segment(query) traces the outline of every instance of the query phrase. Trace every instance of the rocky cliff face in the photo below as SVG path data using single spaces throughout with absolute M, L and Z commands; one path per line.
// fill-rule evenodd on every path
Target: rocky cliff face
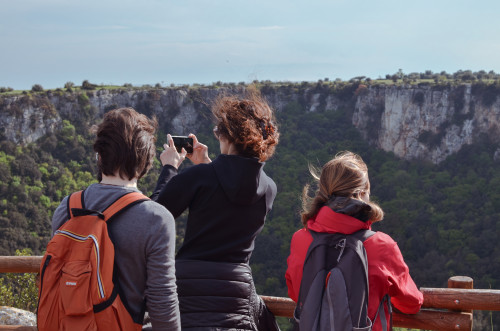
M 44 98 L 37 98 L 33 100 L 29 100 L 25 97 L 16 97 L 0 99 L 0 134 L 6 139 L 19 143 L 29 143 L 35 141 L 47 133 L 56 130 L 61 121 L 59 114 L 52 103 L 48 100 Z
M 80 94 L 63 92 L 55 93 L 50 92 L 45 95 L 17 96 L 0 98 L 0 134 L 4 138 L 21 144 L 33 142 L 45 134 L 53 132 L 59 129 L 64 119 L 71 121 L 86 121 L 93 122 L 108 110 L 120 107 L 132 107 L 148 115 L 156 115 L 160 120 L 166 118 L 175 132 L 179 134 L 186 134 L 195 130 L 199 124 L 198 118 L 201 113 L 209 113 L 208 108 L 201 102 L 215 97 L 216 91 L 208 89 L 187 90 L 179 89 L 153 89 L 151 90 L 106 90 L 92 91 Z
M 446 157 L 460 150 L 462 146 L 475 142 L 484 134 L 497 144 L 500 140 L 500 97 L 494 90 L 486 89 L 473 92 L 472 85 L 468 85 L 438 89 L 429 87 L 416 88 L 412 87 L 367 87 L 360 91 L 356 101 L 353 119 L 353 123 L 362 133 L 367 140 L 383 150 L 393 152 L 398 156 L 405 159 L 426 159 L 436 163 L 443 161 Z
M 438 163 L 459 150 L 463 146 L 474 142 L 486 134 L 497 145 L 500 141 L 500 92 L 494 87 L 470 84 L 453 87 L 440 87 L 366 86 L 362 85 L 348 93 L 318 85 L 281 87 L 270 85 L 262 87 L 262 93 L 277 111 L 281 111 L 291 102 L 299 104 L 307 111 L 335 110 L 344 108 L 352 112 L 352 124 L 359 129 L 365 139 L 375 146 L 405 159 L 425 159 Z M 50 92 L 44 95 L 26 95 L 0 98 L 0 134 L 6 139 L 19 143 L 31 143 L 47 133 L 53 132 L 60 127 L 63 119 L 74 121 L 93 121 L 108 110 L 118 107 L 132 107 L 148 115 L 155 115 L 169 125 L 169 129 L 179 134 L 195 132 L 200 124 L 205 123 L 210 117 L 210 110 L 206 104 L 225 89 L 207 88 L 171 88 L 165 89 L 133 90 L 101 90 L 84 93 Z M 240 91 L 244 87 L 236 86 L 231 91 Z M 500 157 L 500 147 L 496 154 Z

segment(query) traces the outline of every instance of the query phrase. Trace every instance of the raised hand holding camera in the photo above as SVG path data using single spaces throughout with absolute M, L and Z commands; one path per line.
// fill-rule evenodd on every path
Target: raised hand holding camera
M 181 165 L 185 158 L 187 154 L 186 148 L 181 147 L 181 152 L 178 152 L 176 146 L 172 137 L 170 134 L 167 134 L 167 138 L 168 144 L 163 144 L 164 150 L 160 155 L 160 159 L 163 166 L 167 165 L 167 164 L 177 168 Z
M 187 155 L 187 156 L 191 161 L 194 164 L 207 163 L 211 163 L 211 160 L 208 155 L 208 147 L 205 145 L 199 142 L 197 138 L 194 134 L 189 134 L 188 138 L 192 138 L 193 142 L 193 151 L 192 153 Z

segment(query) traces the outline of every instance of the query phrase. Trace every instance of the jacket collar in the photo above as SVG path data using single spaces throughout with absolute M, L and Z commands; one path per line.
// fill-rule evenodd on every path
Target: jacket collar
M 363 222 L 351 216 L 335 212 L 330 208 L 326 206 L 323 206 L 318 213 L 315 218 L 311 219 L 307 222 L 307 227 L 312 230 L 318 232 L 351 234 L 358 231 L 362 229 L 371 229 L 372 221 Z

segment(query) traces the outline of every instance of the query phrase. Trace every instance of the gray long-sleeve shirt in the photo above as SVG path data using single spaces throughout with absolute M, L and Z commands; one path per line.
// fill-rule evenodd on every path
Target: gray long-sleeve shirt
M 145 308 L 148 312 L 154 330 L 180 330 L 180 319 L 176 287 L 175 268 L 175 222 L 170 212 L 164 207 L 152 201 L 145 201 L 129 208 L 113 220 L 108 226 L 108 231 L 115 248 L 115 265 L 118 271 L 118 281 L 130 313 L 137 318 L 142 319 Z M 92 184 L 84 191 L 85 208 L 102 211 L 125 193 L 139 190 L 112 185 Z M 65 197 L 54 213 L 52 221 L 52 232 L 56 230 L 68 219 L 67 208 L 67 197 Z

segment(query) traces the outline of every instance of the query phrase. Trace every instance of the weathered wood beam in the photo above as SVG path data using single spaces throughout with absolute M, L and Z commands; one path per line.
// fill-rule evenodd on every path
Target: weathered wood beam
M 42 260 L 42 256 L 0 256 L 0 273 L 38 273 L 40 269 L 40 265 Z
M 421 329 L 430 330 L 472 330 L 472 315 L 466 313 L 443 311 L 438 311 L 423 309 L 417 314 L 413 315 L 409 315 L 396 312 L 393 313 L 393 323 L 395 327 L 400 327 Z M 261 296 L 269 309 L 276 316 L 280 316 L 292 318 L 295 307 L 295 302 L 288 298 L 279 297 Z
M 430 308 L 442 309 L 459 310 L 463 311 L 468 310 L 477 310 L 500 311 L 500 290 L 472 289 L 464 290 L 466 289 L 438 288 L 420 288 L 420 289 L 424 295 L 424 300 L 423 307 Z
M 472 330 L 472 320 L 473 322 L 472 314 L 467 313 L 444 311 L 437 311 L 425 309 L 421 309 L 419 313 L 413 315 L 409 315 L 395 312 L 393 314 L 393 325 L 397 327 L 428 330 L 438 330 L 442 331 L 455 330 Z
M 261 296 L 266 305 L 269 309 L 276 316 L 281 316 L 291 318 L 293 317 L 293 314 L 296 304 L 292 299 L 283 297 Z

